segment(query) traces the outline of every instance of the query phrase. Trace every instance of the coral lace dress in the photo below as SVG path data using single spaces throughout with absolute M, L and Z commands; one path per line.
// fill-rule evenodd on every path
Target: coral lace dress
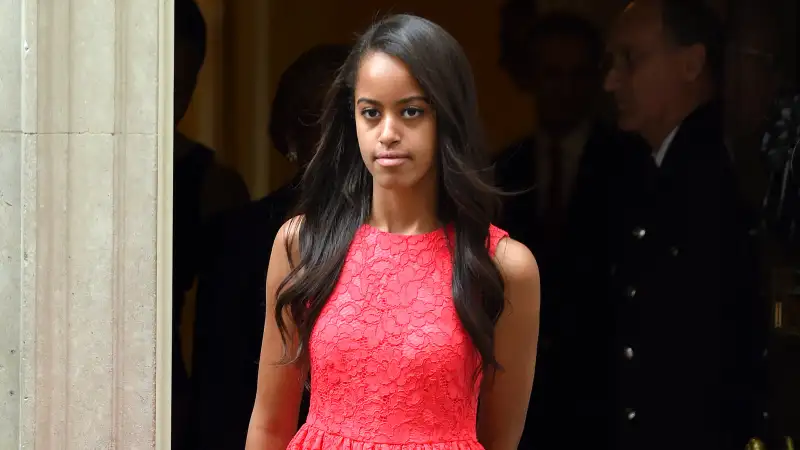
M 476 418 L 480 379 L 474 376 L 480 360 L 457 316 L 451 296 L 452 263 L 444 230 L 413 236 L 390 234 L 365 224 L 358 230 L 350 247 L 340 279 L 316 323 L 309 344 L 313 384 L 308 419 L 289 444 L 288 449 L 362 450 L 478 450 L 483 448 L 476 439 Z M 488 245 L 491 255 L 507 233 L 491 225 Z

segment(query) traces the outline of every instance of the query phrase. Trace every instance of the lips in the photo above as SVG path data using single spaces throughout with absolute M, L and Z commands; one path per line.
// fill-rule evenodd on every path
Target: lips
M 376 163 L 382 166 L 387 167 L 392 167 L 397 166 L 402 164 L 410 159 L 410 155 L 408 152 L 396 151 L 382 151 L 377 153 L 375 157 Z
M 619 97 L 621 96 L 615 96 L 615 98 L 614 98 L 617 109 L 621 111 L 628 109 L 629 109 L 630 103 L 629 99 L 623 98 Z
M 408 159 L 411 155 L 407 152 L 399 151 L 381 151 L 376 154 L 376 159 Z

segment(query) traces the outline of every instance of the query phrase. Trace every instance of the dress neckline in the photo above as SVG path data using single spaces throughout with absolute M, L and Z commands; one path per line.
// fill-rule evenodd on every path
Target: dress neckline
M 373 234 L 395 238 L 406 239 L 415 238 L 415 239 L 439 236 L 444 234 L 445 227 L 441 226 L 431 231 L 417 234 L 409 234 L 395 233 L 382 230 L 367 223 L 363 223 L 362 228 L 372 234 Z

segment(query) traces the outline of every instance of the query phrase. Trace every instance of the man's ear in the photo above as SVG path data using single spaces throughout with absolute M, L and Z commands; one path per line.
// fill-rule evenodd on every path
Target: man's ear
M 707 61 L 707 54 L 705 46 L 701 44 L 696 44 L 686 47 L 682 51 L 683 55 L 682 72 L 683 77 L 686 81 L 691 82 L 696 81 L 702 74 L 706 67 Z

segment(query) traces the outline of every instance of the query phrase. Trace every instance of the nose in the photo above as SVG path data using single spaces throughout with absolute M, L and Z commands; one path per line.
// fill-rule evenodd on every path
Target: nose
M 618 69 L 611 67 L 613 68 L 609 69 L 604 79 L 603 87 L 606 92 L 614 92 L 618 90 L 620 83 Z
M 385 148 L 390 148 L 400 141 L 400 135 L 396 119 L 388 115 L 386 115 L 383 121 L 380 135 L 378 139 L 379 143 Z

